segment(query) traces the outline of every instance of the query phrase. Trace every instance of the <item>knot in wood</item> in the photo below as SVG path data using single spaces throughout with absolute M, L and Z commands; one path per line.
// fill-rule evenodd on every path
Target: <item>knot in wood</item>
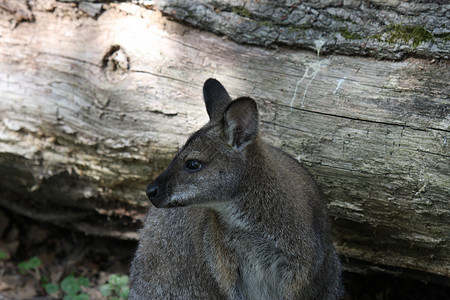
M 130 58 L 120 45 L 112 45 L 109 50 L 104 56 L 102 60 L 102 67 L 108 80 L 108 81 L 117 82 L 121 81 L 127 77 L 130 67 Z

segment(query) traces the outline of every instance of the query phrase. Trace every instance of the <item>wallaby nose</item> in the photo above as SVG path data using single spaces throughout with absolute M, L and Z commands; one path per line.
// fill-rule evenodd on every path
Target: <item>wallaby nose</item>
M 151 200 L 152 200 L 157 196 L 158 192 L 158 187 L 150 184 L 150 185 L 147 186 L 146 191 L 147 197 Z

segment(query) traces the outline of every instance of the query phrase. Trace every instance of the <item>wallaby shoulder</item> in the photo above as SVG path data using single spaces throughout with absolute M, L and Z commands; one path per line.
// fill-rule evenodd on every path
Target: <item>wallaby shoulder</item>
M 252 146 L 257 149 L 248 149 L 254 152 L 250 154 L 254 159 L 245 178 L 248 182 L 248 190 L 256 192 L 248 198 L 263 198 L 265 206 L 272 205 L 273 212 L 287 213 L 287 215 L 295 214 L 296 220 L 289 220 L 294 224 L 311 219 L 312 207 L 326 217 L 326 203 L 315 181 L 309 172 L 295 159 L 290 155 L 278 148 L 269 144 L 259 138 Z M 277 218 L 272 215 L 268 217 L 275 220 Z M 273 227 L 280 229 L 278 226 Z
M 320 242 L 333 251 L 331 246 L 332 240 L 331 231 L 331 227 L 328 214 L 327 203 L 315 180 L 307 169 L 302 166 L 300 162 L 279 148 L 266 144 L 266 148 L 271 154 L 271 156 L 274 160 L 273 164 L 282 168 L 279 175 L 282 179 L 280 185 L 286 185 L 289 195 L 289 204 L 283 206 L 287 210 L 294 208 L 301 209 L 296 211 L 301 215 L 300 220 L 308 220 L 307 228 L 316 232 L 312 235 L 316 238 L 323 238 Z M 298 224 L 298 220 L 293 222 Z
M 301 163 L 289 154 L 277 147 L 267 144 L 266 143 L 265 147 L 270 154 L 273 159 L 273 163 L 278 166 L 282 168 L 281 172 L 286 174 L 284 176 L 294 176 L 297 184 L 292 184 L 300 187 L 303 189 L 308 189 L 311 193 L 315 193 L 320 194 L 320 192 L 315 181 L 309 171 L 301 165 Z

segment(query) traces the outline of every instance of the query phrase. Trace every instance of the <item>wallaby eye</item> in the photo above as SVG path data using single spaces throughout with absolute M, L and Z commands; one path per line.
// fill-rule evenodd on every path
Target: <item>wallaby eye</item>
M 200 170 L 203 166 L 201 162 L 197 160 L 187 160 L 185 164 L 185 168 L 186 168 L 190 171 L 196 171 Z

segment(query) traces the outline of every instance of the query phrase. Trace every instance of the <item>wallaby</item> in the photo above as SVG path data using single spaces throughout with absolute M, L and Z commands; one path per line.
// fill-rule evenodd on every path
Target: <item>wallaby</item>
M 243 97 L 232 101 L 224 87 L 216 79 L 208 79 L 203 86 L 204 100 L 210 121 L 190 137 L 166 170 L 147 187 L 146 193 L 151 202 L 157 209 L 150 209 L 143 228 L 139 245 L 131 269 L 131 284 L 130 299 L 255 299 L 259 300 L 296 299 L 339 299 L 343 292 L 340 276 L 340 262 L 332 244 L 332 238 L 326 203 L 309 173 L 294 159 L 279 149 L 269 145 L 262 140 L 258 132 L 258 116 L 257 105 L 251 98 Z

